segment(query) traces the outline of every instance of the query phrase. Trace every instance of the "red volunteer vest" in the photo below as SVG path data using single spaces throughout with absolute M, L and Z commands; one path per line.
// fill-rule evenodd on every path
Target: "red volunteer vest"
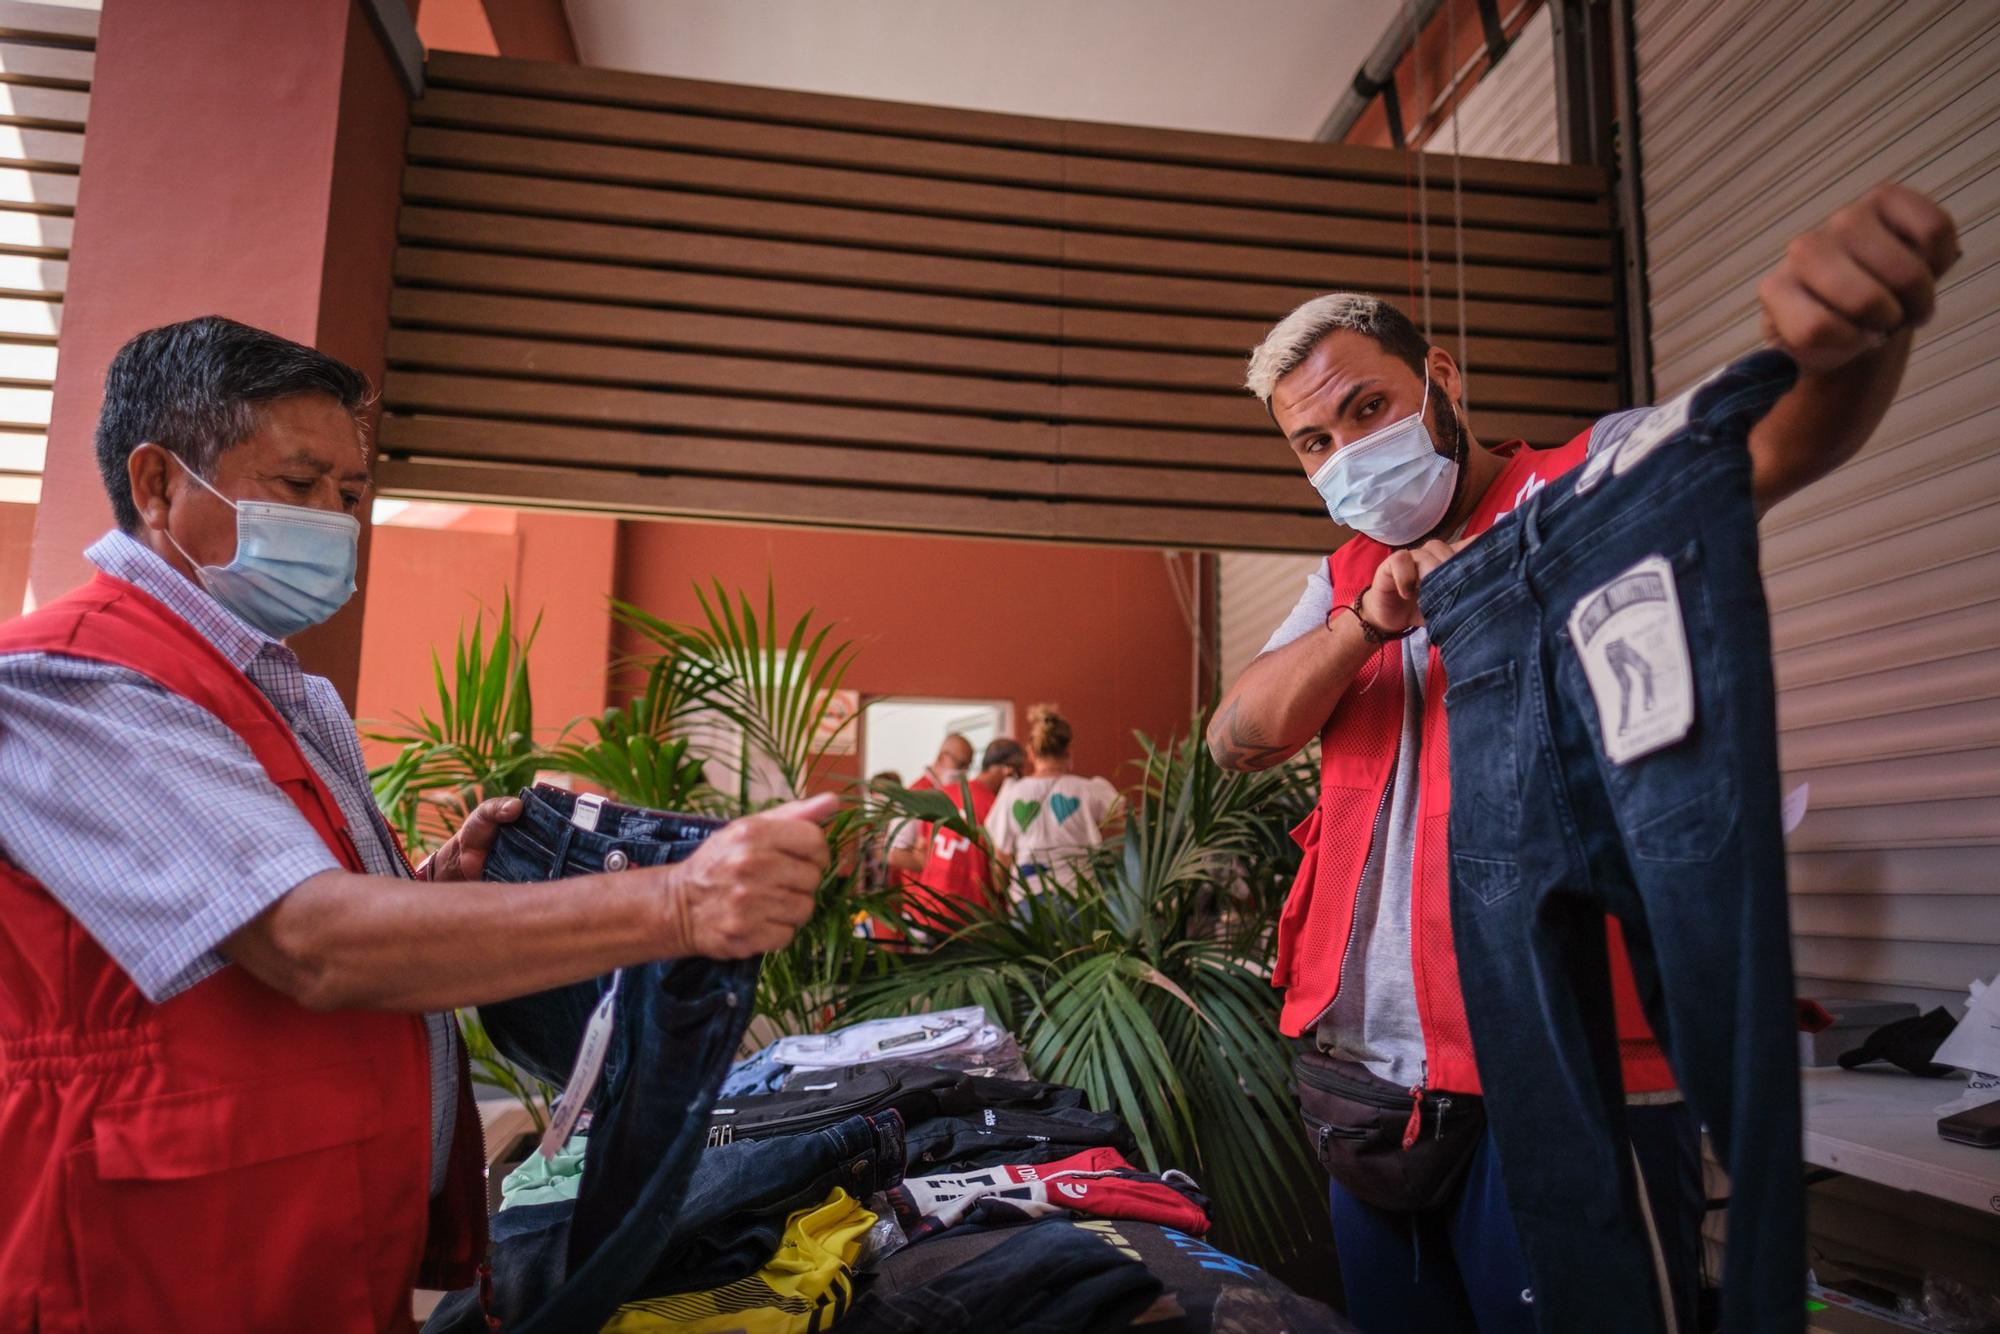
M 0 1136 L 12 1166 L 0 1175 L 0 1328 L 50 1331 L 307 1329 L 348 1332 L 410 1329 L 412 1287 L 468 1285 L 485 1249 L 481 1135 L 464 1065 L 449 1180 L 435 1218 L 429 1217 L 430 1077 L 425 1025 L 417 1016 L 368 1012 L 313 1013 L 231 965 L 165 1002 L 154 1005 L 37 880 L 0 857 Z M 365 870 L 338 806 L 265 696 L 186 621 L 137 588 L 100 574 L 92 583 L 0 628 L 0 654 L 43 651 L 124 666 L 208 710 L 235 732 L 349 871 Z M 130 812 L 132 874 L 143 877 L 148 840 L 200 837 L 200 830 L 157 828 L 142 808 Z
M 922 908 L 927 901 L 958 899 L 984 907 L 991 905 L 989 860 L 977 843 L 949 829 L 927 826 L 929 856 L 912 892 L 912 914 L 928 922 Z M 978 781 L 967 781 L 972 801 L 971 820 L 982 827 L 996 800 L 996 794 Z
M 1322 794 L 1319 806 L 1293 833 L 1305 856 L 1280 918 L 1274 984 L 1288 989 L 1280 1023 L 1284 1034 L 1297 1037 L 1313 1026 L 1334 1001 L 1353 923 L 1356 895 L 1377 815 L 1392 782 L 1403 718 L 1403 645 L 1392 641 L 1369 657 L 1336 708 L 1322 736 Z M 1431 648 L 1423 698 L 1420 780 L 1410 931 L 1415 995 L 1424 1037 L 1429 1087 L 1476 1094 L 1480 1088 L 1457 970 L 1450 923 L 1447 830 L 1450 788 L 1443 663 L 1436 647 Z M 1675 1088 L 1671 1072 L 1645 1021 L 1618 925 L 1607 917 L 1615 1005 L 1625 1087 L 1631 1093 Z M 1481 534 L 1538 488 L 1584 461 L 1588 431 L 1559 449 L 1536 451 L 1516 443 L 1501 448 L 1512 455 L 1468 521 L 1467 534 Z M 1328 558 L 1335 607 L 1348 604 L 1372 579 L 1391 548 L 1358 534 Z

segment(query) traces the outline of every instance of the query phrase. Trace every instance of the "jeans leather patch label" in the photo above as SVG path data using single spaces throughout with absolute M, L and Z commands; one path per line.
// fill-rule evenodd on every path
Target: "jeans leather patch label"
M 1596 703 L 1605 753 L 1615 763 L 1622 764 L 1677 742 L 1689 732 L 1694 719 L 1694 697 L 1689 653 L 1672 567 L 1664 557 L 1656 555 L 1644 559 L 1577 601 L 1567 624 Z

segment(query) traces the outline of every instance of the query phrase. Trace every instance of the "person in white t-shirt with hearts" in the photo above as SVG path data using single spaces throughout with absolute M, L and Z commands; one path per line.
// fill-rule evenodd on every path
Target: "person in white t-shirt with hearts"
M 1041 704 L 1030 708 L 1027 741 L 1033 768 L 1026 776 L 1011 780 L 1000 790 L 984 826 L 1001 860 L 1017 870 L 1019 882 L 1009 895 L 1017 900 L 1040 880 L 1082 859 L 1106 837 L 1122 817 L 1122 797 L 1107 779 L 1074 774 L 1070 751 L 1074 729 L 1051 705 Z

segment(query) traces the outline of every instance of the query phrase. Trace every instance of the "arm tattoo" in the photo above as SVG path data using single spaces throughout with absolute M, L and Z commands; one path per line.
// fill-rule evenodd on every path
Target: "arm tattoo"
M 1270 768 L 1285 761 L 1297 748 L 1275 743 L 1250 722 L 1240 716 L 1240 700 L 1235 700 L 1213 719 L 1208 730 L 1207 738 L 1211 754 L 1222 769 L 1236 771 L 1256 771 Z

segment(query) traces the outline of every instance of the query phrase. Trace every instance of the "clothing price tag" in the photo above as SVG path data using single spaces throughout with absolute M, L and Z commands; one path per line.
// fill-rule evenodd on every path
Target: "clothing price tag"
M 1682 739 L 1694 721 L 1694 699 L 1690 661 L 1672 566 L 1658 555 L 1646 558 L 1578 601 L 1567 624 L 1597 705 L 1605 753 L 1614 763 L 1623 764 Z
M 615 1000 L 623 969 L 614 972 L 611 984 L 593 1012 L 586 1026 L 577 1058 L 555 1111 L 540 1144 L 539 1152 L 546 1159 L 553 1159 L 571 1137 L 585 1111 L 587 1101 L 602 1071 L 613 1029 Z

